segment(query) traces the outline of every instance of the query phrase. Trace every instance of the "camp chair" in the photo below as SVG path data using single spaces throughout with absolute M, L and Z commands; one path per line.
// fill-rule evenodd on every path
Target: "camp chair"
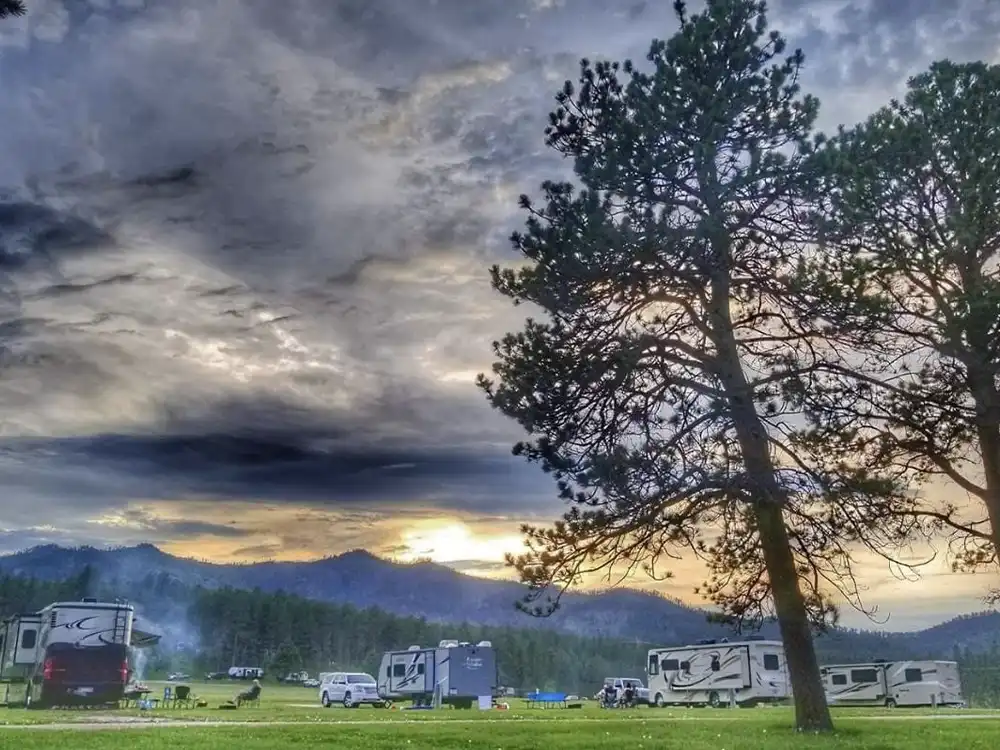
M 249 690 L 242 692 L 237 696 L 236 701 L 237 708 L 243 705 L 247 705 L 259 707 L 260 703 L 261 688 L 257 685 L 253 685 Z
M 195 700 L 191 694 L 191 690 L 190 686 L 184 685 L 178 685 L 175 690 L 173 698 L 173 707 L 177 708 L 178 706 L 188 707 L 192 707 Z

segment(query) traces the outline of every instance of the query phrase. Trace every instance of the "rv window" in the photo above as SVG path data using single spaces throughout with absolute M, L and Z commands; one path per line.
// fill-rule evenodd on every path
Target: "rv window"
M 831 683 L 834 685 L 847 685 L 847 676 L 843 674 L 833 674 L 831 677 Z
M 406 669 L 405 664 L 398 663 L 393 665 L 393 676 L 397 677 L 401 677 L 405 676 Z
M 20 648 L 25 649 L 31 649 L 35 648 L 36 642 L 36 630 L 30 629 L 22 632 L 22 635 Z
M 681 670 L 686 673 L 690 673 L 690 662 L 686 661 L 684 661 L 679 664 Z
M 662 670 L 666 672 L 667 671 L 675 671 L 679 669 L 679 664 L 678 660 L 674 659 L 663 659 L 660 664 Z
M 876 669 L 857 669 L 851 671 L 850 675 L 852 683 L 878 683 L 878 674 Z
M 421 662 L 417 666 L 417 674 L 422 676 L 425 672 L 425 664 Z
M 778 656 L 775 654 L 763 654 L 763 666 L 766 671 L 776 671 L 780 669 L 780 662 Z
M 648 675 L 654 675 L 658 674 L 659 670 L 659 663 L 657 655 L 655 653 L 649 657 L 648 668 Z
M 904 678 L 906 682 L 922 682 L 922 670 L 918 668 L 907 668 L 904 673 Z
M 387 666 L 386 671 L 386 676 L 387 678 L 391 677 L 391 667 L 389 666 Z

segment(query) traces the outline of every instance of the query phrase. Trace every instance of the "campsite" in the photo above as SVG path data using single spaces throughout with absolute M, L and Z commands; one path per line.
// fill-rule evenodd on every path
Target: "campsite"
M 1000 0 L 897 4 L 839 0 L 0 0 L 0 740 L 0 749 L 415 750 L 991 750 L 1000 744 L 1000 36 Z
M 460 748 L 471 750 L 577 750 L 604 748 L 711 750 L 781 750 L 799 748 L 894 750 L 920 745 L 923 750 L 976 750 L 994 746 L 1000 727 L 1000 711 L 937 709 L 834 709 L 839 728 L 833 737 L 810 737 L 794 733 L 790 708 L 727 709 L 641 708 L 624 711 L 602 710 L 591 700 L 581 710 L 527 708 L 522 700 L 510 699 L 510 710 L 472 711 L 445 708 L 433 711 L 321 708 L 315 690 L 265 682 L 260 705 L 229 712 L 217 708 L 245 686 L 237 682 L 192 682 L 192 692 L 208 701 L 206 708 L 160 708 L 143 711 L 135 709 L 109 711 L 4 709 L 0 715 L 4 745 L 31 750 L 56 747 L 93 750 L 189 748 L 193 750 L 254 750 L 286 746 L 298 749 L 352 747 L 376 750 L 450 750 Z M 149 683 L 157 695 L 168 683 Z
M 293 742 L 301 748 L 352 744 L 367 748 L 536 748 L 541 745 L 564 750 L 601 747 L 746 749 L 822 746 L 890 749 L 909 746 L 918 738 L 927 748 L 984 747 L 1000 728 L 1000 711 L 966 708 L 959 677 L 933 663 L 887 662 L 856 668 L 830 667 L 828 692 L 839 722 L 836 735 L 810 739 L 794 732 L 782 642 L 759 639 L 732 642 L 707 639 L 695 645 L 651 649 L 646 667 L 650 689 L 641 688 L 639 704 L 614 700 L 615 686 L 633 681 L 607 677 L 600 693 L 590 698 L 556 692 L 514 691 L 499 685 L 501 655 L 489 641 L 441 640 L 437 645 L 385 651 L 374 677 L 362 672 L 325 672 L 313 680 L 270 676 L 262 668 L 241 666 L 195 679 L 175 674 L 169 681 L 144 680 L 133 670 L 160 636 L 133 628 L 133 605 L 90 599 L 77 602 L 55 602 L 39 611 L 9 618 L 4 623 L 0 665 L 5 697 L 0 730 L 28 749 L 66 744 L 75 748 L 262 748 Z M 868 672 L 878 673 L 855 706 L 843 707 L 843 681 L 869 680 Z M 916 685 L 932 700 L 901 700 Z M 66 661 L 66 654 L 98 656 Z M 129 656 L 124 665 L 117 661 L 127 649 Z

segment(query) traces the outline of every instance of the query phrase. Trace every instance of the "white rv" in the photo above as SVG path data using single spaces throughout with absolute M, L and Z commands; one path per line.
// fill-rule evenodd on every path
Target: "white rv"
M 234 666 L 229 668 L 227 674 L 229 679 L 238 680 L 246 680 L 259 679 L 263 678 L 264 674 L 263 668 L 257 667 L 246 667 Z
M 821 671 L 828 703 L 832 705 L 851 706 L 964 706 L 958 667 L 955 661 L 876 661 L 869 663 L 823 666 Z
M 748 706 L 787 699 L 790 694 L 790 686 L 782 642 L 748 639 L 741 641 L 703 641 L 694 645 L 653 649 L 648 652 L 649 695 L 651 704 L 658 706 L 675 705 L 707 705 L 715 707 L 730 704 Z
M 482 641 L 476 644 L 454 640 L 442 640 L 437 647 L 424 648 L 411 645 L 407 650 L 384 652 L 377 675 L 378 695 L 385 700 L 412 698 L 414 705 L 433 705 L 435 700 L 461 708 L 471 708 L 480 697 L 492 697 L 499 684 L 495 651 L 489 641 Z
M 116 704 L 121 698 L 130 676 L 128 649 L 153 645 L 160 637 L 133 629 L 134 609 L 130 604 L 99 602 L 91 598 L 78 602 L 62 602 L 50 604 L 36 613 L 18 615 L 7 619 L 0 628 L 0 682 L 4 682 L 7 704 L 15 697 L 27 707 L 75 705 Z

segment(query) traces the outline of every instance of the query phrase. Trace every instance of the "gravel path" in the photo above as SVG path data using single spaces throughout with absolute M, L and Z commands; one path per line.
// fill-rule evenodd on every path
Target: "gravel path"
M 18 724 L 0 725 L 0 733 L 10 730 L 31 731 L 46 731 L 67 730 L 90 731 L 136 729 L 148 729 L 158 727 L 187 728 L 228 727 L 265 727 L 313 725 L 324 726 L 387 726 L 393 724 L 476 724 L 506 722 L 530 722 L 545 721 L 544 717 L 512 719 L 450 719 L 430 718 L 408 721 L 367 720 L 293 721 L 284 720 L 264 721 L 185 720 L 118 717 L 109 717 L 103 720 L 41 724 Z M 1000 722 L 1000 713 L 990 714 L 963 713 L 959 714 L 900 714 L 889 715 L 838 717 L 849 721 L 926 721 L 969 720 L 992 720 Z M 740 717 L 720 717 L 656 716 L 636 720 L 644 722 L 725 721 L 739 721 Z M 560 718 L 559 722 L 587 723 L 607 721 L 596 717 L 581 717 L 577 718 Z

